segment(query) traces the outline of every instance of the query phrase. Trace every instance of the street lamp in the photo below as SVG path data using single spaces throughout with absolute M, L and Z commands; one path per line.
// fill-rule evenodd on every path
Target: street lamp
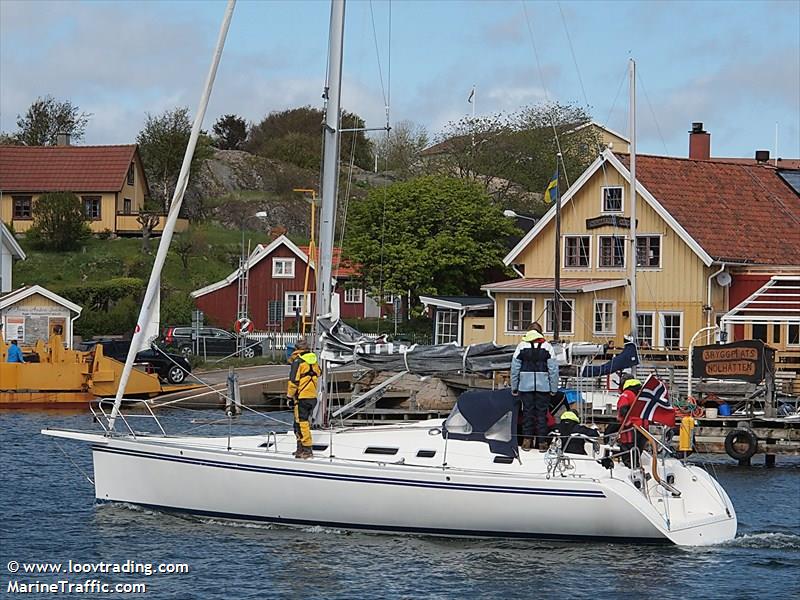
M 535 223 L 539 220 L 536 218 L 516 213 L 513 209 L 506 209 L 502 212 L 504 216 L 510 218 L 516 218 L 529 220 Z

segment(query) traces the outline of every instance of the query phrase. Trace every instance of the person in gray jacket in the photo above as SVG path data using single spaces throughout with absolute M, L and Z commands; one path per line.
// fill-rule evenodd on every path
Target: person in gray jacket
M 546 418 L 551 398 L 558 391 L 559 375 L 558 367 L 552 346 L 546 341 L 538 329 L 533 329 L 525 334 L 514 352 L 511 365 L 511 380 L 512 396 L 520 395 L 523 409 L 523 437 L 522 450 L 529 451 L 533 445 L 543 452 L 547 447 L 547 422 Z

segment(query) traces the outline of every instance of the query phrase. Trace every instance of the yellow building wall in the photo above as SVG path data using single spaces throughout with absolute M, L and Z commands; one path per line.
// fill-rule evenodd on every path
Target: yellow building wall
M 92 233 L 101 233 L 106 230 L 115 231 L 116 211 L 116 194 L 112 192 L 101 193 L 93 192 L 75 192 L 78 197 L 87 196 L 101 196 L 101 206 L 100 219 L 87 221 Z M 12 224 L 15 231 L 19 233 L 25 232 L 31 228 L 34 223 L 33 219 L 13 219 L 13 199 L 11 193 L 3 193 L 0 199 L 0 217 L 7 224 Z M 32 195 L 33 206 L 42 194 L 16 194 L 12 195 Z
M 492 342 L 493 332 L 493 317 L 483 317 L 465 316 L 463 323 L 463 345 L 467 346 L 471 344 L 485 343 Z
M 144 203 L 146 195 L 146 191 L 144 183 L 143 168 L 137 154 L 134 160 L 134 181 L 133 185 L 128 185 L 127 175 L 121 190 L 117 195 L 116 206 L 116 211 L 120 214 L 136 214 L 144 208 Z M 130 212 L 125 213 L 125 199 L 131 199 L 131 205 Z
M 587 229 L 585 220 L 608 214 L 630 216 L 629 186 L 615 168 L 609 167 L 597 171 L 561 210 L 562 260 L 561 279 L 627 279 L 630 256 L 629 229 L 609 226 Z M 682 347 L 687 346 L 692 335 L 707 323 L 703 307 L 707 302 L 707 279 L 718 267 L 706 267 L 700 259 L 658 214 L 645 201 L 637 197 L 637 235 L 659 235 L 661 240 L 661 268 L 637 268 L 637 312 L 655 312 L 655 345 L 660 347 L 658 314 L 664 312 L 682 312 Z M 631 331 L 630 319 L 621 313 L 630 311 L 630 294 L 628 286 L 590 293 L 565 296 L 575 299 L 575 331 L 571 338 L 577 341 L 610 341 L 593 333 L 594 300 L 612 300 L 616 302 L 615 334 L 611 339 L 617 344 L 623 344 L 623 336 Z M 526 278 L 554 278 L 554 258 L 555 222 L 553 218 L 528 246 L 515 258 L 514 263 L 523 265 Z M 544 325 L 545 300 L 552 298 L 551 294 L 516 294 L 496 293 L 496 342 L 501 343 L 517 343 L 522 333 L 506 333 L 506 301 L 510 298 L 531 298 L 535 299 L 534 316 Z M 599 235 L 623 235 L 626 240 L 626 268 L 599 268 Z M 563 236 L 590 235 L 590 266 L 586 268 L 563 268 L 564 254 Z M 607 186 L 623 186 L 623 213 L 602 213 L 602 188 Z M 714 313 L 727 310 L 725 290 L 714 284 L 712 298 Z

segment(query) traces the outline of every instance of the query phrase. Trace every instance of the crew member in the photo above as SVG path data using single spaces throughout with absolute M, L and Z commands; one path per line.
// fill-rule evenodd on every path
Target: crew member
M 560 422 L 556 428 L 560 437 L 562 442 L 563 452 L 568 453 L 586 455 L 585 446 L 585 439 L 582 437 L 569 438 L 574 434 L 595 438 L 599 437 L 598 431 L 580 424 L 579 417 L 571 410 L 567 410 L 562 413 L 560 417 Z
M 522 449 L 527 452 L 535 445 L 541 451 L 545 451 L 547 446 L 547 414 L 551 398 L 557 393 L 559 372 L 552 347 L 544 338 L 539 330 L 534 329 L 525 333 L 512 358 L 511 373 L 511 382 L 512 394 L 521 396 L 523 411 L 523 438 Z
M 22 351 L 19 347 L 16 339 L 12 339 L 11 344 L 8 349 L 7 358 L 7 363 L 25 363 Z
M 297 449 L 293 456 L 304 459 L 313 457 L 311 430 L 309 420 L 317 402 L 317 381 L 321 373 L 316 354 L 310 351 L 307 346 L 294 351 L 299 354 L 292 363 L 287 388 L 287 395 L 294 412 L 294 431 L 297 438 Z
M 632 410 L 642 386 L 642 382 L 634 378 L 628 378 L 623 384 L 623 390 L 617 402 L 617 419 L 620 424 L 619 431 L 619 444 L 624 453 L 622 457 L 623 463 L 630 468 L 638 466 L 638 460 L 640 452 L 645 446 L 646 440 L 633 426 L 640 426 L 646 430 L 649 426 L 649 422 L 643 419 Z M 631 454 L 630 450 L 635 447 L 634 462 L 631 463 Z

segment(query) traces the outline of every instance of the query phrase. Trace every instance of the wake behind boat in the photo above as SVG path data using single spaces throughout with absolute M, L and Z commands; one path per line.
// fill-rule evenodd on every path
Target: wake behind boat
M 253 436 L 195 437 L 168 435 L 156 416 L 150 412 L 157 433 L 142 433 L 120 410 L 126 379 L 124 375 L 110 415 L 103 400 L 93 409 L 102 432 L 43 430 L 44 435 L 88 442 L 93 451 L 95 495 L 98 501 L 127 502 L 166 510 L 228 518 L 384 532 L 401 532 L 455 536 L 584 539 L 701 545 L 720 543 L 735 537 L 737 522 L 733 507 L 723 488 L 703 469 L 677 460 L 669 449 L 643 430 L 639 432 L 650 442 L 639 467 L 631 469 L 608 458 L 620 449 L 585 439 L 588 455 L 564 454 L 561 440 L 555 437 L 546 452 L 519 453 L 517 438 L 517 401 L 509 390 L 464 393 L 448 418 L 396 426 L 363 428 L 334 428 L 316 432 L 312 458 L 296 460 L 297 439 L 293 433 L 267 432 Z M 336 321 L 331 315 L 331 272 L 338 159 L 344 0 L 332 0 L 329 66 L 320 238 L 317 323 L 323 363 L 338 356 L 358 356 L 360 346 L 345 335 L 335 339 L 325 324 Z M 230 3 L 193 131 L 138 323 L 146 325 L 186 183 L 191 159 L 232 10 Z M 454 356 L 452 347 L 421 353 L 422 364 L 438 358 L 464 370 L 497 370 L 510 358 L 496 347 L 458 350 Z M 403 350 L 389 360 L 401 361 L 405 370 L 413 371 L 415 356 Z M 320 406 L 324 407 L 326 371 L 322 369 Z M 133 347 L 144 329 L 137 326 Z M 133 359 L 130 354 L 125 366 L 129 373 Z

